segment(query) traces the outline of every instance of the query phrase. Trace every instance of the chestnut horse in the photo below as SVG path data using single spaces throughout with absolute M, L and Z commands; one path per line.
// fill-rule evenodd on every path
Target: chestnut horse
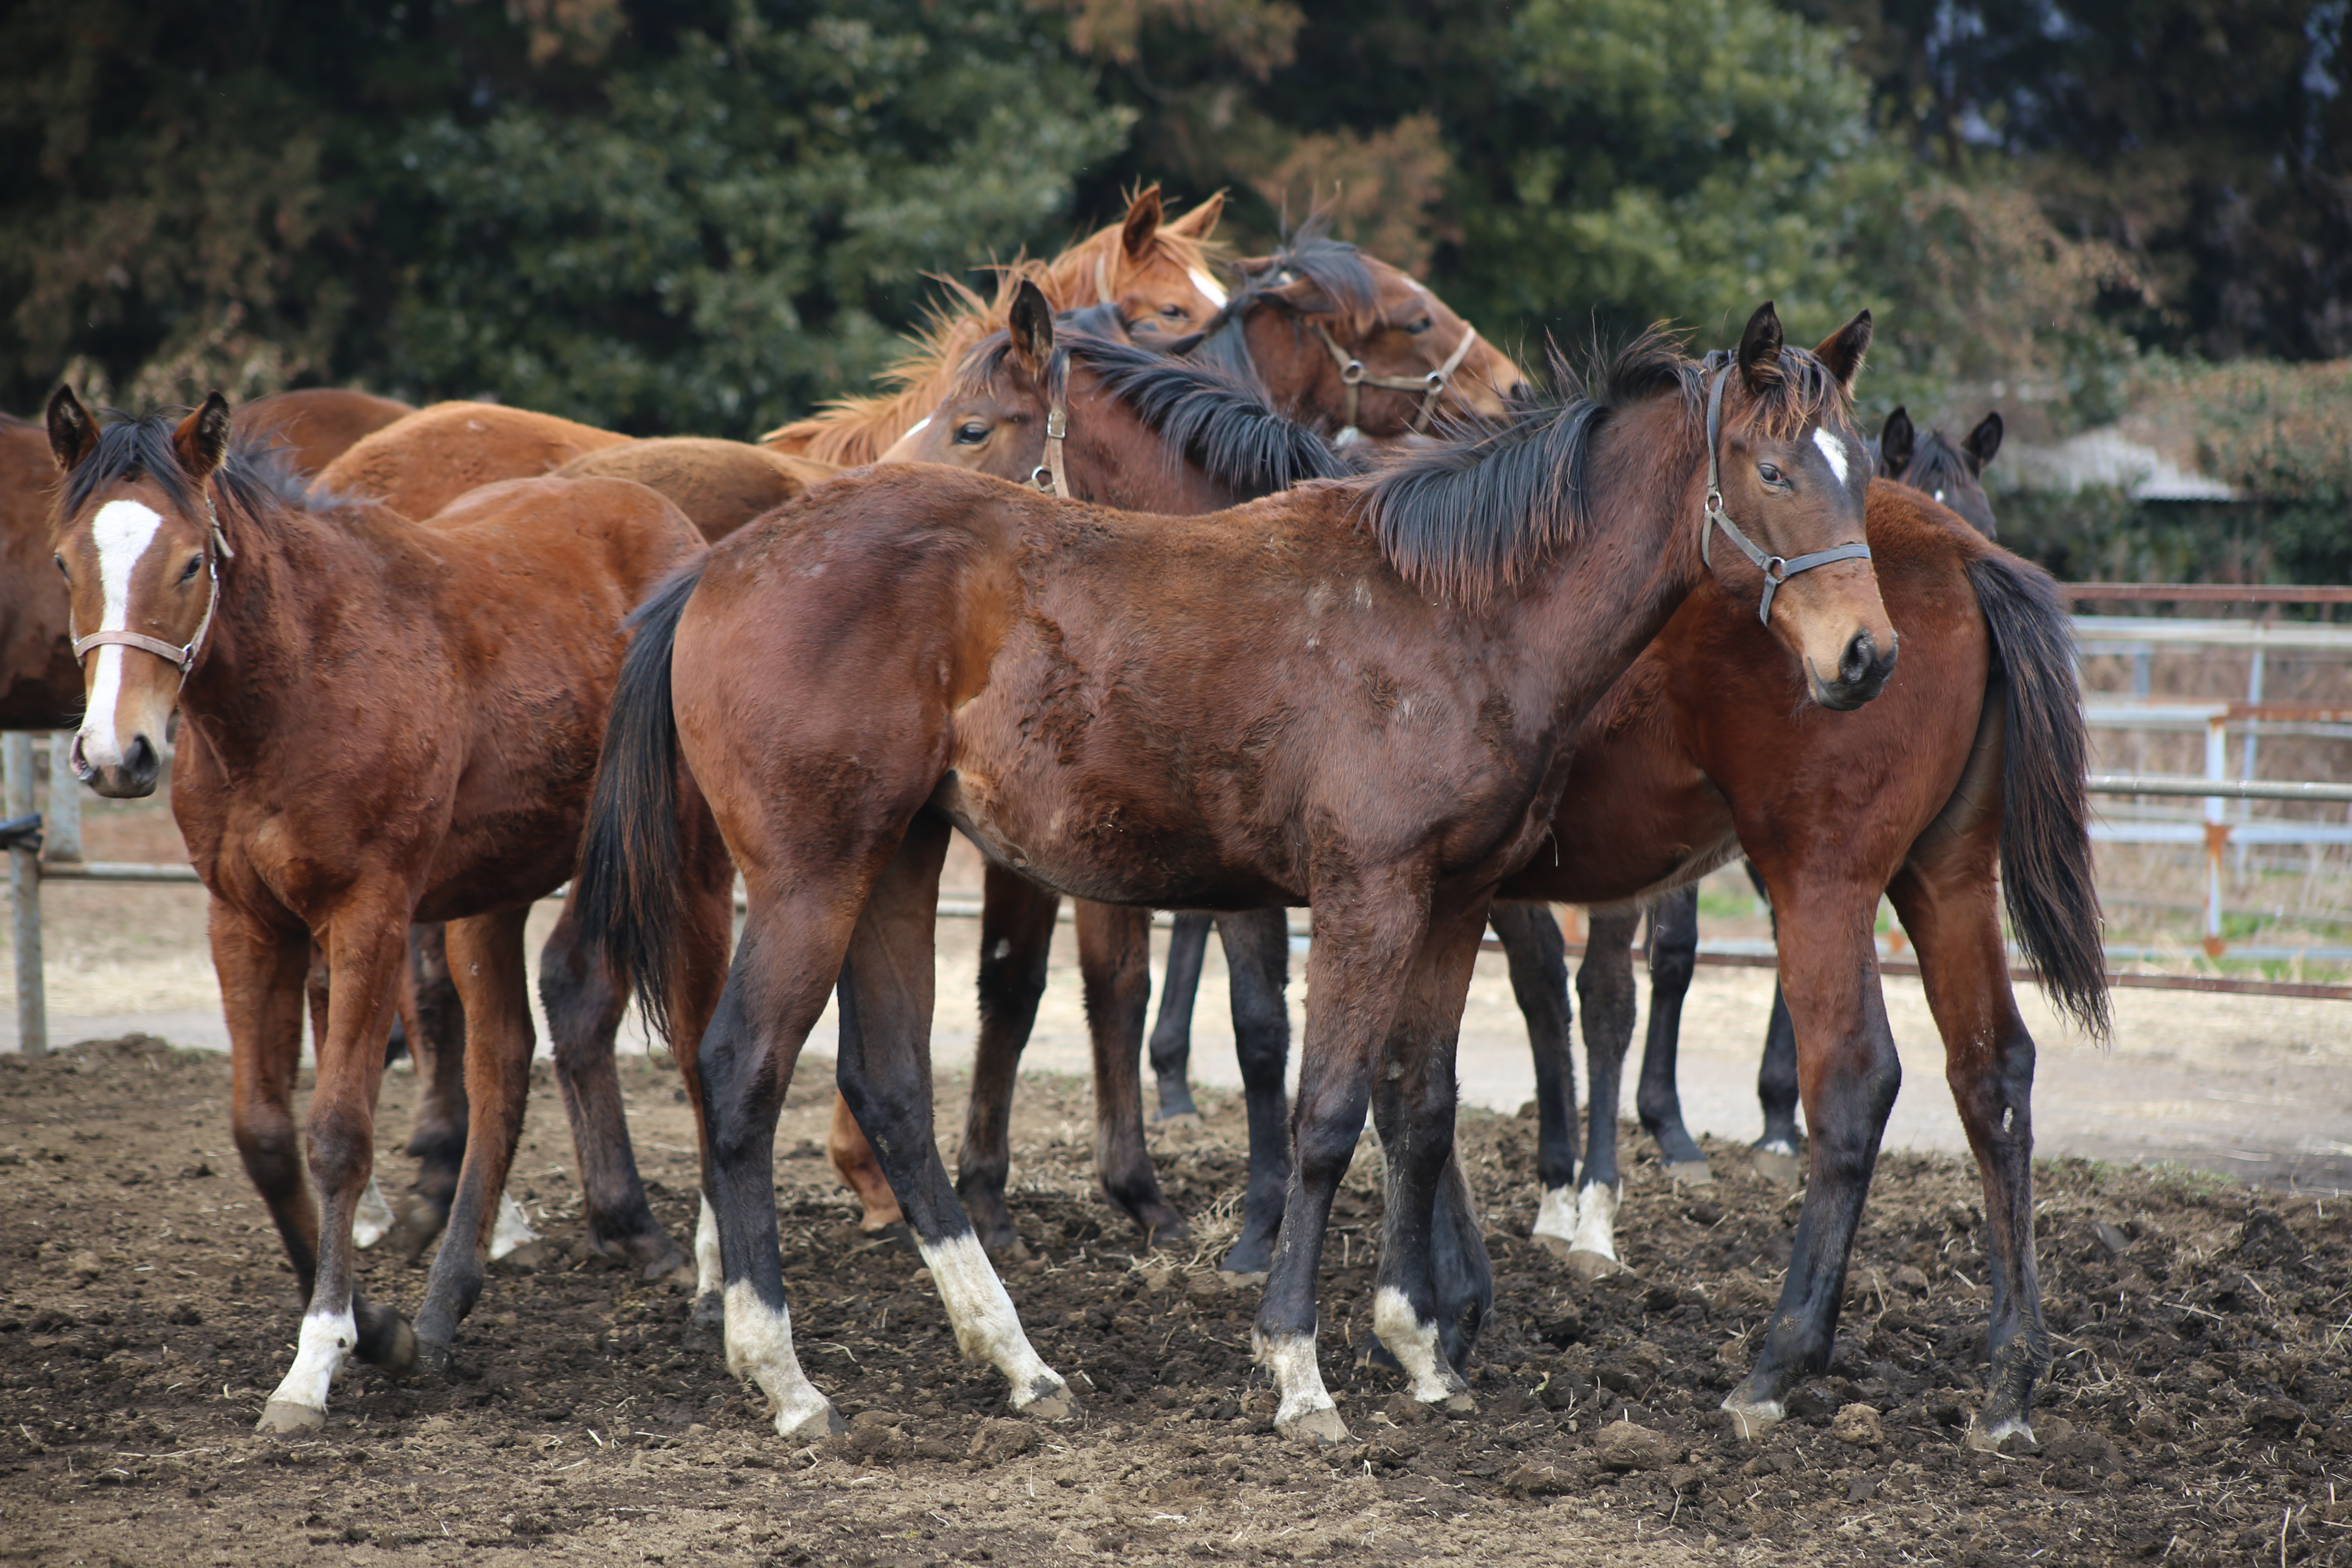
M 838 471 L 832 464 L 753 444 L 715 438 L 679 437 L 640 439 L 601 448 L 574 458 L 554 471 L 564 477 L 604 477 L 631 479 L 653 489 L 677 505 L 708 541 L 715 542 Z
M 881 377 L 894 391 L 835 400 L 814 416 L 789 424 L 761 437 L 763 445 L 845 467 L 874 462 L 947 395 L 955 371 L 973 344 L 1003 327 L 1018 284 L 1025 279 L 1040 288 L 1054 309 L 1065 310 L 1110 305 L 1132 338 L 1177 340 L 1198 332 L 1227 300 L 1208 270 L 1216 254 L 1210 239 L 1223 209 L 1223 195 L 1213 195 L 1179 218 L 1167 220 L 1156 184 L 1136 194 L 1122 222 L 1102 228 L 1048 262 L 1016 262 L 1002 270 L 993 300 L 985 300 L 960 284 L 949 282 L 950 297 L 903 357 Z
M 1849 708 L 1874 696 L 1893 666 L 1894 640 L 1859 540 L 1865 475 L 1847 400 L 1870 331 L 1861 317 L 1813 354 L 1785 347 L 1769 305 L 1752 318 L 1738 351 L 1693 363 L 1654 338 L 1619 359 L 1602 395 L 1530 414 L 1495 439 L 1442 449 L 1361 483 L 1318 482 L 1206 519 L 1138 518 L 923 464 L 845 475 L 727 540 L 642 609 L 602 761 L 577 890 L 592 926 L 661 1025 L 676 943 L 678 780 L 702 789 L 747 886 L 751 910 L 717 1014 L 692 1057 L 725 1278 L 728 1361 L 774 1400 L 780 1434 L 826 1430 L 832 1411 L 792 1353 L 773 1204 L 772 1129 L 799 1051 L 837 977 L 846 985 L 840 1084 L 885 1166 L 968 1352 L 999 1366 L 1019 1408 L 1066 1410 L 1068 1388 L 1034 1353 L 949 1183 L 932 1139 L 929 1050 L 937 878 L 949 831 L 959 826 L 1000 864 L 1095 901 L 1202 909 L 1308 903 L 1318 921 L 1292 1178 L 1256 1338 L 1281 1393 L 1276 1428 L 1301 1442 L 1346 1436 L 1317 1364 L 1315 1279 L 1329 1205 L 1370 1107 L 1381 1130 L 1389 1194 L 1375 1324 L 1428 1402 L 1467 1405 L 1467 1386 L 1441 1351 L 1431 1249 L 1442 1195 L 1458 1228 L 1465 1194 L 1439 1189 L 1452 1151 L 1454 1034 L 1492 889 L 1543 846 L 1576 724 L 1709 571 L 1702 535 L 1720 531 L 1772 565 L 1766 582 L 1724 552 L 1742 595 L 1774 591 L 1814 702 Z
M 622 444 L 629 437 L 552 416 L 494 404 L 456 401 L 435 404 L 398 420 L 358 441 L 319 472 L 317 482 L 323 493 L 377 501 L 412 521 L 430 519 L 465 493 L 485 484 L 546 474 L 585 453 Z
M 176 704 L 183 715 L 172 807 L 210 898 L 210 931 L 233 1046 L 235 1136 L 247 1171 L 268 1205 L 309 1302 L 293 1365 L 263 1411 L 262 1430 L 299 1431 L 321 1423 L 333 1375 L 349 1353 L 398 1368 L 419 1352 L 439 1362 L 482 1285 L 482 1258 L 522 1115 L 532 1044 L 520 937 L 530 905 L 569 876 L 631 603 L 702 547 L 691 525 L 658 495 L 625 481 L 537 479 L 484 488 L 424 525 L 362 502 L 312 503 L 266 451 L 232 442 L 229 412 L 217 393 L 176 426 L 162 414 L 100 427 L 63 387 L 49 405 L 49 435 L 65 479 L 52 529 L 86 662 L 89 704 L 73 754 L 83 777 L 106 795 L 140 796 L 155 787 L 162 726 Z M 415 919 L 449 921 L 450 972 L 465 1005 L 470 1120 L 463 1171 L 415 1331 L 353 1289 L 352 1216 L 369 1177 L 383 1040 L 408 926 Z M 715 1000 L 728 938 L 730 868 L 688 801 L 675 996 L 665 999 L 683 1018 L 702 1018 Z M 306 1133 L 312 1192 L 304 1184 L 291 1104 L 299 1059 L 305 975 L 314 941 L 333 971 Z M 613 1152 L 582 1146 L 583 1176 Z M 579 1020 L 551 1018 L 559 1044 Z

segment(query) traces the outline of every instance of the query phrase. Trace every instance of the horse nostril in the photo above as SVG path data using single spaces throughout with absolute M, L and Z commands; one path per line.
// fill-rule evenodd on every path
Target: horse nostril
M 1867 679 L 1875 666 L 1877 658 L 1874 641 L 1870 633 L 1864 631 L 1856 634 L 1847 646 L 1840 663 L 1838 672 L 1841 682 L 1847 685 L 1856 685 Z
M 135 736 L 126 752 L 125 760 L 126 771 L 135 778 L 144 779 L 153 775 L 159 765 L 159 758 L 153 746 L 142 733 Z

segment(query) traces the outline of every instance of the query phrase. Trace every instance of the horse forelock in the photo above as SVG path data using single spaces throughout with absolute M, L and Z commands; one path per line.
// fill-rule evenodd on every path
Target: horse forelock
M 144 477 L 160 486 L 176 509 L 192 516 L 200 495 L 172 439 L 189 409 L 166 406 L 135 416 L 115 408 L 101 409 L 100 439 L 93 453 L 68 474 L 58 495 L 58 519 L 78 516 L 107 489 Z M 236 433 L 209 485 L 231 508 L 257 521 L 279 506 L 320 512 L 341 507 L 345 499 L 327 492 L 313 492 L 293 464 L 297 450 L 274 429 Z
M 1795 440 L 1810 424 L 1853 426 L 1853 406 L 1848 387 L 1811 351 L 1785 343 L 1778 356 L 1779 375 L 1751 399 L 1746 416 L 1750 424 L 1775 440 Z M 1712 350 L 1696 366 L 1702 377 L 1737 363 L 1734 352 Z
M 1895 477 L 1897 482 L 1931 494 L 1976 487 L 1980 483 L 1965 453 L 1939 430 L 1931 430 L 1916 437 L 1911 458 L 1901 474 Z
M 1239 305 L 1246 295 L 1268 293 L 1287 284 L 1294 275 L 1315 283 L 1338 306 L 1337 315 L 1352 335 L 1362 336 L 1380 325 L 1379 282 L 1368 259 L 1356 245 L 1329 237 L 1318 217 L 1286 237 L 1271 258 L 1271 262 L 1232 303 Z

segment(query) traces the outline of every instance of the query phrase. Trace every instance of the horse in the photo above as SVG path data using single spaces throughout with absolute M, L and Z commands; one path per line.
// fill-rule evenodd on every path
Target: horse
M 137 797 L 155 788 L 163 723 L 176 704 L 182 713 L 172 806 L 210 900 L 210 931 L 234 1054 L 233 1132 L 247 1170 L 269 1207 L 308 1303 L 294 1362 L 264 1408 L 260 1430 L 297 1433 L 320 1425 L 334 1374 L 352 1352 L 382 1365 L 445 1364 L 456 1327 L 481 1289 L 482 1259 L 523 1111 L 532 1046 L 520 937 L 530 905 L 569 877 L 631 604 L 703 547 L 690 523 L 653 491 L 623 481 L 534 479 L 486 487 L 422 524 L 362 501 L 316 500 L 253 442 L 237 443 L 218 393 L 176 424 L 168 413 L 99 426 L 68 386 L 50 400 L 47 428 L 63 479 L 50 538 L 64 572 L 89 697 L 72 757 L 82 778 L 107 796 Z M 414 920 L 447 921 L 450 972 L 467 1012 L 466 1073 L 471 1108 L 463 1169 L 415 1328 L 353 1289 L 352 1217 L 372 1169 L 373 1112 L 404 934 Z M 677 835 L 684 906 L 673 1007 L 697 1020 L 714 1004 L 729 932 L 730 868 L 691 809 Z M 299 1059 L 305 981 L 314 941 L 332 968 L 325 1016 L 313 1018 L 319 1068 L 306 1129 L 312 1192 L 304 1185 L 291 1102 Z M 560 1060 L 571 1037 L 616 1020 L 624 998 L 609 984 L 579 999 L 603 1017 L 551 1016 Z M 619 1151 L 583 1141 L 578 1152 L 593 1199 Z
M 838 471 L 832 464 L 749 443 L 703 437 L 677 437 L 639 439 L 600 448 L 572 459 L 554 471 L 561 477 L 606 477 L 632 479 L 663 494 L 682 510 L 708 541 L 716 542 L 751 519 L 774 509 Z
M 949 298 L 881 379 L 894 391 L 835 400 L 812 416 L 787 424 L 760 438 L 772 448 L 847 467 L 874 462 L 947 395 L 954 368 L 975 344 L 1003 326 L 1020 281 L 1034 281 L 1056 310 L 1109 305 L 1131 338 L 1182 341 L 1199 332 L 1227 300 L 1209 270 L 1216 252 L 1210 240 L 1223 210 L 1223 195 L 1213 195 L 1180 217 L 1167 220 L 1158 184 L 1136 193 L 1121 223 L 1104 227 L 1047 262 L 1017 261 L 999 269 L 999 286 L 990 300 L 950 280 Z
M 79 722 L 83 682 L 70 648 L 65 596 L 48 558 L 48 514 L 56 471 L 44 424 L 0 414 L 0 730 L 63 730 Z M 315 389 L 273 395 L 243 405 L 233 416 L 232 427 L 239 436 L 269 434 L 289 446 L 288 459 L 299 473 L 314 473 L 354 441 L 410 411 L 409 405 L 356 391 Z
M 1719 568 L 1784 612 L 1775 622 L 1822 707 L 1858 706 L 1885 685 L 1896 647 L 1859 538 L 1865 473 L 1847 401 L 1870 331 L 1864 314 L 1811 353 L 1788 347 L 1767 305 L 1731 350 L 1694 361 L 1654 336 L 1618 358 L 1605 384 L 1483 442 L 1448 446 L 1362 482 L 1320 481 L 1203 519 L 1136 518 L 929 464 L 849 473 L 730 537 L 642 607 L 608 730 L 576 886 L 589 928 L 668 1035 L 679 781 L 698 787 L 746 883 L 750 913 L 715 1017 L 691 1052 L 724 1275 L 728 1363 L 769 1394 L 780 1436 L 828 1430 L 836 1417 L 793 1355 L 772 1199 L 772 1129 L 800 1048 L 838 977 L 848 1016 L 838 1080 L 887 1171 L 968 1353 L 1000 1369 L 1020 1410 L 1067 1411 L 1068 1385 L 1037 1357 L 950 1185 L 932 1139 L 929 1047 L 937 880 L 949 831 L 961 827 L 997 863 L 1095 902 L 1204 909 L 1308 903 L 1318 932 L 1286 1205 L 1255 1338 L 1280 1391 L 1276 1429 L 1299 1443 L 1347 1438 L 1316 1363 L 1315 1276 L 1329 1206 L 1370 1106 L 1381 1131 L 1390 1197 L 1374 1322 L 1426 1402 L 1467 1405 L 1467 1386 L 1439 1350 L 1431 1247 L 1452 1141 L 1453 1038 L 1491 890 L 1542 847 L 1574 725 L 1700 581 Z M 1051 390 L 1064 379 L 1048 347 L 1013 338 Z
M 362 437 L 318 472 L 316 482 L 323 492 L 378 501 L 403 517 L 418 521 L 434 517 L 464 494 L 486 484 L 546 474 L 586 453 L 623 444 L 627 437 L 552 416 L 489 403 L 450 401 L 431 405 Z

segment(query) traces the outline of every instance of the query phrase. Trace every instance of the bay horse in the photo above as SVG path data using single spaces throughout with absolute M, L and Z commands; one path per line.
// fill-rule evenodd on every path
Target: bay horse
M 552 416 L 496 404 L 452 401 L 432 405 L 397 420 L 359 440 L 318 472 L 317 483 L 325 493 L 374 500 L 415 522 L 434 517 L 464 494 L 482 485 L 546 474 L 585 453 L 623 444 L 627 437 Z
M 176 703 L 182 712 L 172 807 L 210 900 L 210 931 L 234 1054 L 233 1131 L 245 1166 L 269 1207 L 308 1301 L 295 1361 L 262 1412 L 261 1430 L 293 1433 L 320 1426 L 333 1376 L 351 1352 L 388 1367 L 445 1362 L 457 1324 L 479 1295 L 484 1251 L 522 1116 L 532 1043 L 520 937 L 530 905 L 569 877 L 631 604 L 702 547 L 677 509 L 643 487 L 611 479 L 518 481 L 480 489 L 424 524 L 360 501 L 314 501 L 267 452 L 233 439 L 228 408 L 217 392 L 176 425 L 166 413 L 100 426 L 64 386 L 49 403 L 49 435 L 64 479 L 50 539 L 66 577 L 89 697 L 73 757 L 85 781 L 111 797 L 152 792 L 163 723 Z M 373 1163 L 373 1119 L 404 934 L 413 920 L 447 921 L 451 975 L 466 1007 L 466 1079 L 472 1109 L 461 1177 L 415 1327 L 354 1290 L 352 1223 Z M 699 1020 L 714 1003 L 728 938 L 730 868 L 689 801 L 682 825 L 675 1010 Z M 315 941 L 333 972 L 306 1130 L 310 1189 L 292 1114 L 308 958 Z M 581 1148 L 584 1176 L 604 1152 Z
M 1576 724 L 1698 583 L 1719 569 L 1784 612 L 1772 625 L 1802 663 L 1811 701 L 1841 709 L 1869 700 L 1888 677 L 1895 646 L 1859 540 L 1865 474 L 1847 399 L 1870 333 L 1865 314 L 1811 353 L 1787 347 L 1769 305 L 1750 319 L 1738 350 L 1692 362 L 1655 337 L 1619 358 L 1606 384 L 1482 442 L 1444 447 L 1360 483 L 1321 481 L 1204 519 L 1139 518 L 924 464 L 846 474 L 726 540 L 641 609 L 607 737 L 576 889 L 590 928 L 670 1036 L 680 781 L 698 786 L 745 880 L 751 910 L 716 1015 L 693 1052 L 725 1279 L 728 1362 L 770 1394 L 781 1435 L 827 1429 L 833 1415 L 793 1354 L 773 1206 L 772 1129 L 800 1048 L 838 977 L 846 1001 L 839 1083 L 883 1162 L 967 1352 L 1006 1374 L 1016 1408 L 1066 1411 L 1068 1386 L 1035 1355 L 949 1183 L 932 1139 L 929 1050 L 937 879 L 949 831 L 960 826 L 991 858 L 1076 897 L 1150 907 L 1311 906 L 1318 930 L 1286 1207 L 1255 1335 L 1281 1394 L 1276 1429 L 1309 1444 L 1347 1437 L 1316 1362 L 1315 1276 L 1329 1206 L 1370 1108 L 1381 1129 L 1390 1191 L 1374 1323 L 1427 1401 L 1467 1405 L 1467 1386 L 1441 1352 L 1431 1249 L 1452 1142 L 1454 1034 L 1492 889 L 1542 847 Z M 1700 527 L 1740 543 L 1714 565 Z
M 1217 253 L 1211 238 L 1223 210 L 1223 195 L 1213 195 L 1179 217 L 1168 219 L 1157 184 L 1136 193 L 1122 221 L 1098 230 L 1047 262 L 1017 261 L 999 269 L 999 286 L 990 300 L 947 279 L 948 298 L 881 379 L 892 391 L 835 400 L 812 416 L 788 424 L 761 437 L 762 445 L 845 467 L 874 462 L 948 395 L 955 368 L 976 343 L 1003 327 L 1019 283 L 1033 281 L 1057 311 L 1108 305 L 1137 341 L 1181 339 L 1198 333 L 1226 301 L 1226 293 L 1210 273 Z
M 554 471 L 561 476 L 624 478 L 647 486 L 667 497 L 683 511 L 707 541 L 717 542 L 756 517 L 781 505 L 838 471 L 832 464 L 750 443 L 706 437 L 675 437 L 639 439 L 600 448 L 573 458 Z

